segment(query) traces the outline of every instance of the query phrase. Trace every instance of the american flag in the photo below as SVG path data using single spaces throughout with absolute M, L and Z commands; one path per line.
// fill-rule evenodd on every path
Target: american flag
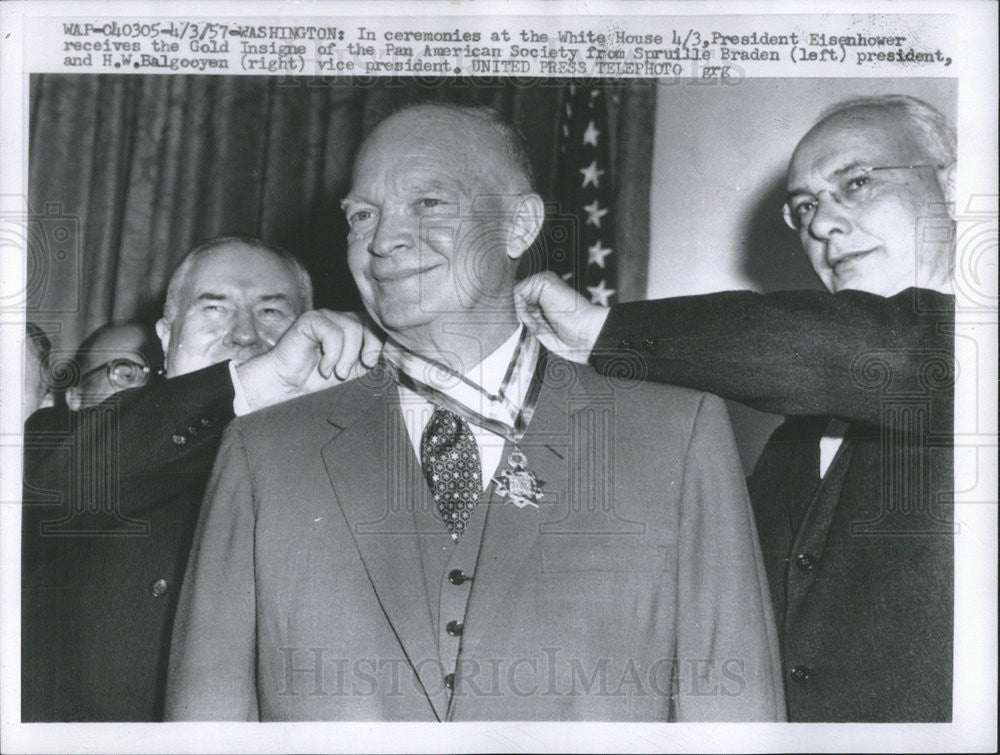
M 563 233 L 571 246 L 566 253 L 552 255 L 548 266 L 594 303 L 608 305 L 615 302 L 617 281 L 616 260 L 612 246 L 613 233 L 607 109 L 604 89 L 573 85 L 569 89 L 560 114 L 560 152 L 557 165 L 556 194 L 559 208 L 553 233 L 558 233 L 558 226 L 575 217 L 574 230 Z

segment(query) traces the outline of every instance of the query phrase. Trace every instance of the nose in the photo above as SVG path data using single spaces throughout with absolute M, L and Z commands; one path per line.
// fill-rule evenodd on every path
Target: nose
M 383 213 L 380 217 L 368 249 L 371 254 L 381 257 L 389 256 L 401 250 L 412 247 L 414 238 L 412 221 L 401 214 L 402 213 Z
M 847 234 L 853 229 L 846 209 L 834 194 L 828 191 L 824 191 L 817 195 L 817 206 L 809 227 L 810 234 L 817 239 L 828 240 L 835 233 Z
M 239 308 L 236 313 L 227 339 L 231 344 L 243 347 L 250 347 L 255 346 L 261 342 L 260 335 L 257 328 L 257 323 L 253 314 L 249 309 Z

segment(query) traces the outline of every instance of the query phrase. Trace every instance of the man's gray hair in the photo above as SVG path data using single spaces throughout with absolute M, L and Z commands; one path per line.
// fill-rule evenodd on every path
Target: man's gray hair
M 830 118 L 864 109 L 878 109 L 892 113 L 906 119 L 922 137 L 926 150 L 938 167 L 948 167 L 957 161 L 957 139 L 955 129 L 947 118 L 935 108 L 922 100 L 911 96 L 895 94 L 886 94 L 853 98 L 835 104 L 823 112 L 817 123 L 820 123 Z
M 164 318 L 171 323 L 178 313 L 184 288 L 191 269 L 196 261 L 207 253 L 226 245 L 241 244 L 270 253 L 285 262 L 293 273 L 296 283 L 296 288 L 303 311 L 311 309 L 313 300 L 312 282 L 308 272 L 299 260 L 289 252 L 277 246 L 266 243 L 255 237 L 232 235 L 214 238 L 195 247 L 182 258 L 169 281 L 164 309 Z

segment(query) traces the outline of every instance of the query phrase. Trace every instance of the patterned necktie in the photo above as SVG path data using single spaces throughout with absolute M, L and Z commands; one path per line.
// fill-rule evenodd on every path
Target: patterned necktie
M 457 541 L 471 517 L 472 511 L 482 492 L 482 477 L 479 450 L 467 422 L 447 409 L 436 408 L 422 436 L 421 445 L 422 469 L 429 484 L 439 511 L 453 540 Z

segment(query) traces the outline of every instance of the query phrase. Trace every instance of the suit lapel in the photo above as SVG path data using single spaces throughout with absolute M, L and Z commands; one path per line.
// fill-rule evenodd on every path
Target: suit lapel
M 350 416 L 331 416 L 329 422 L 340 430 L 321 451 L 336 496 L 378 600 L 409 662 L 419 673 L 420 682 L 436 717 L 441 721 L 447 708 L 447 696 L 443 686 L 436 640 L 433 634 L 412 509 L 413 501 L 423 500 L 424 478 L 400 480 L 400 470 L 419 470 L 419 464 L 390 462 L 386 453 L 414 455 L 400 413 L 390 409 L 391 399 L 383 393 L 395 390 L 388 386 L 382 394 L 375 394 L 367 408 Z
M 538 562 L 525 563 L 537 542 L 542 522 L 550 518 L 545 509 L 554 505 L 559 496 L 566 496 L 565 484 L 568 479 L 568 454 L 565 445 L 568 421 L 564 396 L 543 384 L 532 422 L 519 446 L 528 458 L 528 467 L 544 484 L 539 509 L 529 506 L 519 509 L 505 498 L 501 498 L 491 489 L 485 529 L 468 606 L 463 647 L 473 653 L 496 623 L 494 619 L 512 585 L 525 568 L 541 568 Z M 507 442 L 501 462 L 501 469 L 506 467 L 511 445 Z

